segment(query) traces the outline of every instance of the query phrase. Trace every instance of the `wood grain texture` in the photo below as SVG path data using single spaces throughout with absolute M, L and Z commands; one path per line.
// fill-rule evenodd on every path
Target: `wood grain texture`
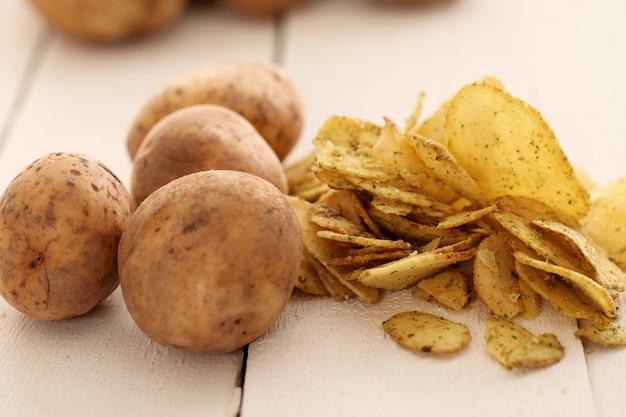
M 626 26 L 626 3 L 620 0 L 589 3 L 581 0 L 505 2 L 497 0 L 453 0 L 434 7 L 397 9 L 369 0 L 311 0 L 275 21 L 245 19 L 216 6 L 198 4 L 182 21 L 164 32 L 141 41 L 109 47 L 91 47 L 49 32 L 21 0 L 4 0 L 0 6 L 0 118 L 6 133 L 0 144 L 0 190 L 27 164 L 42 154 L 58 150 L 84 152 L 102 160 L 128 184 L 131 166 L 125 147 L 126 132 L 143 102 L 166 83 L 212 62 L 234 59 L 280 60 L 302 92 L 306 110 L 305 132 L 286 163 L 298 160 L 312 149 L 311 141 L 326 118 L 336 113 L 381 122 L 384 116 L 403 124 L 421 91 L 426 93 L 423 114 L 428 115 L 460 87 L 487 74 L 499 77 L 511 92 L 537 107 L 553 127 L 571 161 L 587 170 L 599 184 L 626 174 L 623 157 L 626 152 L 626 119 L 622 116 L 626 94 Z M 482 334 L 487 313 L 479 303 L 457 314 L 418 300 L 405 291 L 386 295 L 379 305 L 368 305 L 354 299 L 340 304 L 330 299 L 295 296 L 268 333 L 248 347 L 244 388 L 238 387 L 244 354 L 240 351 L 218 356 L 198 356 L 170 350 L 151 342 L 130 320 L 119 289 L 90 314 L 62 323 L 42 323 L 23 316 L 0 299 L 0 416 L 162 416 L 169 415 L 233 417 L 330 416 L 388 416 L 425 415 L 493 417 L 507 416 L 610 417 L 621 414 L 620 399 L 626 390 L 626 349 L 609 349 L 582 343 L 572 335 L 577 324 L 547 308 L 538 320 L 523 323 L 535 332 L 554 331 L 567 349 L 563 361 L 547 369 L 522 372 L 504 370 L 487 355 Z M 382 331 L 381 322 L 396 312 L 421 309 L 467 324 L 474 338 L 466 351 L 438 359 L 402 349 Z M 37 63 L 26 80 L 24 74 L 32 60 Z

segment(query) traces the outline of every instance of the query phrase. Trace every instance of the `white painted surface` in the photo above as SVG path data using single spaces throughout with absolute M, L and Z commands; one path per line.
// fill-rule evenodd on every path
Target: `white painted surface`
M 0 188 L 28 163 L 48 151 L 67 150 L 87 153 L 104 161 L 127 183 L 131 168 L 124 143 L 127 130 L 140 105 L 166 82 L 212 62 L 240 58 L 270 60 L 277 55 L 301 89 L 308 114 L 302 140 L 288 161 L 294 161 L 312 148 L 310 142 L 320 124 L 331 114 L 344 114 L 380 122 L 385 115 L 400 123 L 408 116 L 420 91 L 426 91 L 425 116 L 462 85 L 486 74 L 498 76 L 512 92 L 542 110 L 572 161 L 584 168 L 601 184 L 625 174 L 626 98 L 626 3 L 620 0 L 590 3 L 580 0 L 544 1 L 456 0 L 432 9 L 397 9 L 375 5 L 373 0 L 312 0 L 285 16 L 278 28 L 285 50 L 274 50 L 274 22 L 243 19 L 211 6 L 199 6 L 168 31 L 139 42 L 113 47 L 90 47 L 50 33 L 20 0 L 4 0 L 0 6 L 0 119 L 5 130 L 10 113 L 15 116 L 0 149 Z M 612 417 L 622 412 L 619 402 L 626 390 L 626 350 L 583 346 L 572 335 L 575 324 L 550 310 L 528 326 L 535 331 L 554 331 L 566 347 L 565 360 L 549 369 L 527 372 L 507 372 L 487 357 L 482 334 L 486 312 L 478 305 L 457 315 L 417 301 L 406 292 L 387 296 L 380 305 L 370 306 L 354 300 L 345 303 L 295 296 L 267 335 L 250 346 L 241 409 L 242 417 L 423 415 Z M 0 416 L 65 416 L 102 415 L 133 416 L 186 415 L 235 416 L 239 411 L 241 391 L 237 384 L 244 353 L 207 357 L 180 353 L 160 347 L 146 338 L 129 318 L 118 290 L 90 315 L 61 323 L 40 323 L 21 315 L 0 299 Z M 444 359 L 427 357 L 402 350 L 383 333 L 379 324 L 393 313 L 411 308 L 427 309 L 468 324 L 474 338 L 467 351 Z M 26 89 L 18 86 L 31 59 L 41 62 Z

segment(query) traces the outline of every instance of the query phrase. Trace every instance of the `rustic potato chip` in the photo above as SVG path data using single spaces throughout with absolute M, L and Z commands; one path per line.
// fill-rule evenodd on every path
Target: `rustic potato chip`
M 580 267 L 578 271 L 584 273 L 606 288 L 620 292 L 626 290 L 626 276 L 622 270 L 614 263 L 610 260 L 590 241 L 581 233 L 560 223 L 546 220 L 535 220 L 530 223 L 536 227 L 548 232 L 548 235 L 553 235 L 578 254 L 577 259 L 582 258 L 585 262 L 579 261 Z
M 523 368 L 539 368 L 551 365 L 560 361 L 564 355 L 564 348 L 558 340 L 555 335 L 547 333 L 537 336 L 523 327 L 509 320 L 488 317 L 486 325 L 485 336 L 488 353 L 506 369 Z
M 406 311 L 395 315 L 384 321 L 382 325 L 384 331 L 388 334 L 400 345 L 413 351 L 440 354 L 448 354 L 458 352 L 464 348 L 471 340 L 471 333 L 465 325 L 426 313 L 415 311 Z
M 548 238 L 545 232 L 534 227 L 532 227 L 531 223 L 514 214 L 500 211 L 497 211 L 491 214 L 506 230 L 536 252 L 539 256 L 563 267 L 576 271 L 589 271 L 589 265 L 582 255 L 573 251 L 565 245 Z
M 504 233 L 496 233 L 482 240 L 478 247 L 474 261 L 474 269 L 473 280 L 474 288 L 478 297 L 491 313 L 499 317 L 512 318 L 521 312 L 520 297 L 520 289 L 515 273 L 515 260 L 508 249 Z
M 621 269 L 626 270 L 626 239 L 623 238 L 623 234 L 626 229 L 626 175 L 606 186 L 594 191 L 593 196 L 593 204 L 588 214 L 581 220 L 583 233 L 587 236 L 608 253 L 611 258 Z
M 477 210 L 465 211 L 460 212 L 447 216 L 443 218 L 437 223 L 437 227 L 446 229 L 455 228 L 471 223 L 475 222 L 496 210 L 496 205 L 490 205 L 483 208 Z
M 371 217 L 379 226 L 393 235 L 409 241 L 430 241 L 439 237 L 466 237 L 467 233 L 454 229 L 438 228 L 437 226 L 415 222 L 406 217 L 383 212 L 371 206 L 368 211 Z
M 379 225 L 372 219 L 365 205 L 357 192 L 351 192 L 350 195 L 352 199 L 355 212 L 360 218 L 362 223 L 364 223 L 373 235 L 379 238 L 386 237 Z
M 412 291 L 412 295 L 415 297 L 431 303 L 437 302 L 437 300 L 430 294 L 418 286 L 416 286 Z
M 287 197 L 299 220 L 302 231 L 304 248 L 312 256 L 309 260 L 318 273 L 319 277 L 328 291 L 336 300 L 340 301 L 349 298 L 354 295 L 357 295 L 365 301 L 369 303 L 377 303 L 380 299 L 380 294 L 378 290 L 374 288 L 368 288 L 356 282 L 350 282 L 345 278 L 345 274 L 349 271 L 342 271 L 337 266 L 327 265 L 331 259 L 345 257 L 347 252 L 346 247 L 332 240 L 323 239 L 317 236 L 317 232 L 321 231 L 319 226 L 309 221 L 308 213 L 312 204 L 302 199 L 295 197 L 289 196 Z
M 525 253 L 521 252 L 514 252 L 515 259 L 524 264 L 549 273 L 558 275 L 563 278 L 576 287 L 586 296 L 595 303 L 602 313 L 611 318 L 616 316 L 616 307 L 615 302 L 609 291 L 596 282 L 592 279 L 584 275 L 577 272 L 548 262 L 533 258 Z
M 529 320 L 535 319 L 541 313 L 541 296 L 532 287 L 527 284 L 526 280 L 518 279 L 518 283 L 520 291 L 520 299 L 519 297 L 521 311 L 524 317 Z M 516 266 L 515 271 L 518 277 L 520 276 Z
M 542 202 L 530 197 L 508 195 L 504 195 L 495 199 L 495 203 L 499 210 L 505 212 L 514 214 L 528 222 L 535 220 L 547 220 L 559 222 L 573 228 L 580 227 L 579 221 Z
M 534 198 L 578 220 L 587 214 L 591 205 L 589 192 L 576 175 L 551 128 L 540 113 L 530 105 L 488 82 L 479 82 L 466 85 L 453 97 L 447 112 L 444 127 L 449 149 L 459 163 L 476 182 L 490 201 L 504 195 L 516 195 Z
M 456 160 L 446 147 L 435 141 L 419 135 L 407 135 L 410 141 L 419 157 L 426 166 L 432 170 L 435 175 L 459 194 L 465 197 L 480 207 L 488 205 L 488 201 L 484 193 L 474 180 Z
M 445 271 L 436 274 L 433 276 L 422 280 L 417 283 L 417 288 L 419 288 L 444 306 L 456 311 L 461 311 L 465 306 L 469 300 L 469 294 L 467 278 L 462 273 L 455 271 Z
M 415 284 L 422 279 L 430 276 L 444 268 L 465 260 L 471 259 L 476 254 L 476 248 L 462 249 L 450 252 L 448 247 L 443 247 L 427 252 L 414 252 L 404 258 L 367 269 L 360 272 L 358 279 L 362 284 L 370 287 L 393 291 L 401 290 Z M 462 245 L 457 244 L 449 246 L 463 247 L 465 243 Z
M 335 258 L 328 261 L 326 264 L 336 266 L 346 266 L 361 267 L 368 266 L 374 263 L 378 264 L 395 260 L 408 256 L 412 252 L 409 250 L 385 250 L 383 251 L 366 253 L 358 255 L 348 255 L 342 258 Z
M 325 296 L 329 294 L 316 269 L 312 264 L 310 260 L 310 254 L 304 252 L 300 265 L 297 279 L 295 283 L 295 287 L 304 292 L 315 295 Z
M 626 329 L 617 323 L 610 323 L 612 324 L 601 326 L 595 326 L 584 327 L 577 330 L 576 335 L 579 338 L 587 341 L 605 346 L 626 346 Z
M 451 100 L 446 100 L 434 113 L 417 127 L 417 129 L 411 128 L 407 133 L 415 133 L 437 142 L 447 147 L 447 140 L 445 136 L 444 127 L 445 120 L 450 101 Z
M 357 223 L 343 216 L 341 212 L 322 204 L 314 203 L 309 212 L 309 220 L 314 223 L 323 228 L 338 233 L 352 235 L 362 235 L 367 233 L 365 227 L 361 223 Z
M 412 244 L 402 240 L 395 240 L 383 239 L 362 235 L 353 235 L 335 232 L 328 230 L 319 230 L 316 235 L 321 238 L 354 245 L 359 246 L 368 246 L 393 249 L 412 249 Z
M 516 270 L 520 278 L 520 281 L 526 284 L 542 297 L 552 304 L 555 309 L 561 314 L 568 317 L 579 319 L 586 319 L 591 320 L 595 323 L 607 323 L 607 318 L 593 308 L 578 296 L 576 292 L 572 291 L 572 288 L 559 277 L 558 277 L 516 261 Z

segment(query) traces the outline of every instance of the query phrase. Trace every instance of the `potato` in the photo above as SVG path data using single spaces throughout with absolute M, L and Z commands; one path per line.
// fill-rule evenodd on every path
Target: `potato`
M 282 161 L 298 141 L 303 125 L 303 108 L 300 96 L 292 81 L 280 67 L 269 63 L 242 61 L 217 63 L 199 70 L 171 83 L 151 98 L 144 106 L 134 120 L 127 137 L 127 146 L 129 154 L 133 160 L 141 143 L 148 132 L 159 120 L 178 109 L 196 104 L 219 104 L 239 113 L 251 123 L 269 144 Z
M 86 155 L 58 152 L 41 157 L 28 166 L 10 183 L 0 199 L 0 294 L 17 310 L 41 320 L 58 320 L 78 316 L 89 311 L 105 298 L 118 286 L 117 249 L 122 232 L 130 218 L 130 196 L 120 180 L 103 164 Z
M 174 22 L 187 8 L 188 0 L 42 0 L 29 0 L 35 9 L 49 24 L 65 34 L 84 40 L 96 42 L 114 42 L 126 40 L 158 31 Z
M 284 193 L 288 192 L 287 179 L 279 159 L 267 143 L 247 120 L 237 113 L 225 107 L 207 104 L 186 107 L 171 113 L 157 123 L 149 132 L 138 151 L 134 161 L 131 180 L 131 194 L 133 202 L 136 206 L 155 190 L 177 178 L 190 173 L 212 169 L 226 169 L 246 172 L 266 179 Z
M 287 10 L 296 5 L 303 2 L 303 0 L 224 0 L 224 3 L 239 13 L 252 17 L 266 17 L 276 15 Z
M 302 234 L 298 221 L 284 194 L 264 179 L 247 173 L 227 170 L 213 170 L 193 173 L 179 178 L 156 190 L 135 211 L 121 239 L 118 256 L 121 289 L 128 311 L 138 326 L 148 337 L 165 346 L 195 353 L 220 354 L 238 349 L 262 335 L 277 318 L 287 303 L 297 279 L 303 249 Z

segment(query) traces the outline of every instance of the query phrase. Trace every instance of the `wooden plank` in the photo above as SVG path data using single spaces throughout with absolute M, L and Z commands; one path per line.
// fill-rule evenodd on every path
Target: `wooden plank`
M 58 323 L 41 323 L 22 315 L 0 299 L 0 374 L 0 416 L 47 416 L 128 416 L 205 415 L 231 417 L 237 414 L 240 401 L 240 373 L 243 362 L 243 352 L 214 356 L 191 355 L 167 349 L 150 341 L 134 324 L 127 312 L 119 289 L 92 312 L 82 317 Z M 213 62 L 234 59 L 271 60 L 273 51 L 273 23 L 268 21 L 248 22 L 215 7 L 198 5 L 182 21 L 166 32 L 144 40 L 123 45 L 95 47 L 79 43 L 63 37 L 55 37 L 38 72 L 32 82 L 0 159 L 0 187 L 4 188 L 19 171 L 34 159 L 49 152 L 60 151 L 83 152 L 103 161 L 128 184 L 131 166 L 125 147 L 126 132 L 143 102 L 170 81 Z
M 481 326 L 486 314 L 478 307 L 458 318 L 471 328 L 474 338 L 469 351 L 449 359 L 416 358 L 384 338 L 379 323 L 394 312 L 415 308 L 430 308 L 404 294 L 396 294 L 377 306 L 364 306 L 357 302 L 338 304 L 326 299 L 294 299 L 278 323 L 266 337 L 249 348 L 243 408 L 244 417 L 302 415 L 406 415 L 409 409 L 433 415 L 519 416 L 552 415 L 597 416 L 582 344 L 573 336 L 577 324 L 550 311 L 529 325 L 532 330 L 555 332 L 567 348 L 564 362 L 546 370 L 524 373 L 509 373 L 485 357 Z M 569 4 L 554 1 L 551 11 L 542 11 L 541 2 L 503 2 L 486 0 L 449 2 L 446 6 L 418 10 L 382 8 L 371 3 L 319 1 L 290 15 L 286 23 L 287 41 L 283 63 L 302 89 L 308 116 L 304 138 L 287 162 L 297 160 L 312 149 L 310 141 L 328 115 L 342 114 L 380 122 L 385 115 L 401 124 L 409 114 L 420 89 L 427 93 L 424 111 L 426 116 L 462 85 L 488 74 L 498 76 L 513 94 L 544 110 L 570 99 L 558 90 L 542 90 L 545 83 L 554 83 L 559 72 L 568 69 L 553 58 L 544 83 L 537 82 L 543 75 L 542 59 L 564 46 L 561 26 L 549 27 L 548 23 L 558 9 L 566 17 Z M 601 18 L 610 11 L 599 8 L 596 18 Z M 569 30 L 581 21 L 575 20 L 563 26 Z M 580 46 L 575 40 L 565 46 L 572 49 Z M 602 168 L 593 164 L 589 169 L 598 173 Z M 612 358 L 622 358 L 614 349 Z M 576 141 L 567 148 L 580 146 Z
M 17 99 L 28 78 L 31 74 L 30 70 L 37 65 L 47 33 L 40 21 L 32 12 L 26 2 L 19 0 L 5 0 L 0 5 L 0 26 L 3 34 L 0 38 L 0 54 L 3 58 L 0 67 L 0 123 L 0 152 L 2 148 L 2 144 L 12 124 L 15 108 L 19 103 Z

